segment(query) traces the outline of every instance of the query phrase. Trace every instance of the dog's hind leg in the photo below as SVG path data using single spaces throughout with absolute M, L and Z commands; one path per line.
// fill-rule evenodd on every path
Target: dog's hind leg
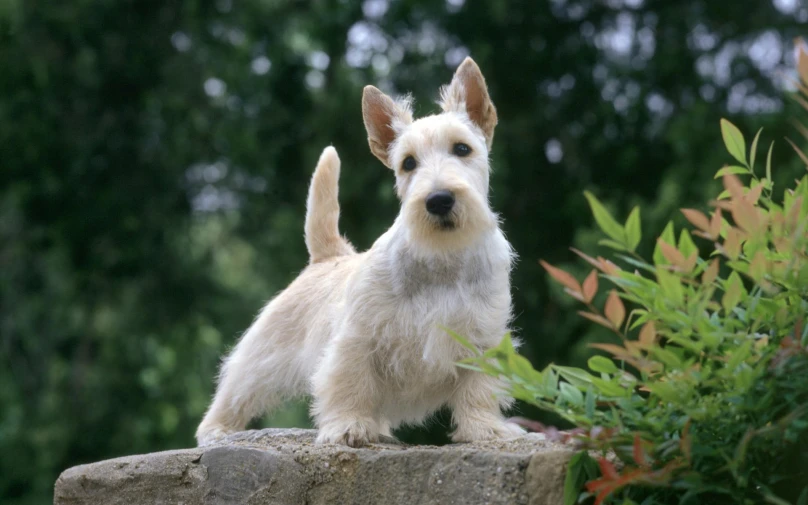
M 212 403 L 196 432 L 197 441 L 200 446 L 212 443 L 229 433 L 243 430 L 252 418 L 277 408 L 283 400 L 305 392 L 305 379 L 293 365 L 295 356 L 289 354 L 289 350 L 270 345 L 262 319 L 268 319 L 264 314 L 248 331 L 222 366 L 216 393 Z
M 304 316 L 299 315 L 319 296 L 326 298 L 329 292 L 327 283 L 298 283 L 298 296 L 287 296 L 283 302 L 281 294 L 266 308 L 241 340 L 222 366 L 216 394 L 196 433 L 198 443 L 202 445 L 212 442 L 228 433 L 244 429 L 252 418 L 276 407 L 284 400 L 307 392 L 314 356 L 302 361 L 300 347 L 306 321 L 316 315 L 313 311 Z M 354 248 L 339 234 L 338 225 L 339 214 L 338 189 L 340 162 L 334 147 L 327 147 L 322 153 L 312 179 L 307 202 L 305 237 L 311 263 L 317 263 L 335 257 L 355 254 Z

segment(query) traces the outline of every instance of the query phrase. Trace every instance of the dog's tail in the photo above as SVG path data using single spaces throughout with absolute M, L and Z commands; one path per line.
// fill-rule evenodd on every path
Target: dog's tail
M 305 240 L 310 257 L 310 263 L 316 263 L 337 256 L 356 254 L 353 247 L 339 232 L 338 223 L 340 210 L 338 200 L 338 183 L 340 168 L 340 161 L 336 151 L 333 147 L 329 146 L 323 150 L 311 181 L 307 202 L 307 212 L 305 226 Z

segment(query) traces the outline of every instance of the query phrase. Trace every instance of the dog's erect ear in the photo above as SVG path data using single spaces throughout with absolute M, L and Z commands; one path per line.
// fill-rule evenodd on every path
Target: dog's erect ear
M 471 58 L 467 57 L 458 68 L 451 83 L 442 89 L 440 105 L 445 112 L 451 112 L 466 113 L 475 124 L 480 127 L 485 137 L 488 148 L 491 149 L 494 133 L 494 129 L 497 123 L 497 115 L 496 110 L 489 96 L 485 80 L 478 66 Z
M 392 168 L 389 158 L 389 149 L 391 144 L 406 126 L 412 123 L 412 115 L 409 99 L 404 99 L 397 102 L 392 99 L 373 86 L 366 86 L 363 91 L 362 104 L 363 119 L 368 135 L 368 140 L 371 152 L 388 167 Z

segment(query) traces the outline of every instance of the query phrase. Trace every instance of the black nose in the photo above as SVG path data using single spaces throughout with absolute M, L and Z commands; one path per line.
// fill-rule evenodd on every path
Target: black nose
M 450 212 L 455 202 L 454 194 L 447 190 L 441 190 L 429 194 L 426 200 L 426 207 L 429 213 L 439 216 L 444 216 Z

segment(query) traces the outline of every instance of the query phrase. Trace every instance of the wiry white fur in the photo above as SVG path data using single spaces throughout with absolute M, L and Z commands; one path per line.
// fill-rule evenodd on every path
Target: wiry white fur
M 363 103 L 371 150 L 396 172 L 396 190 L 402 202 L 401 212 L 391 227 L 367 252 L 357 253 L 338 233 L 337 175 L 340 163 L 333 148 L 325 149 L 312 180 L 308 205 L 306 237 L 312 261 L 296 280 L 266 306 L 222 366 L 217 393 L 196 434 L 200 445 L 212 442 L 227 432 L 243 429 L 251 418 L 280 404 L 286 398 L 311 393 L 313 397 L 312 413 L 319 429 L 318 443 L 335 442 L 355 446 L 375 441 L 403 423 L 419 423 L 444 404 L 453 408 L 454 441 L 467 441 L 519 435 L 522 429 L 505 422 L 500 410 L 511 401 L 495 395 L 501 387 L 496 379 L 456 367 L 455 363 L 469 354 L 440 327 L 445 327 L 465 336 L 481 350 L 495 345 L 509 329 L 511 306 L 509 274 L 514 255 L 488 202 L 489 167 L 487 141 L 493 133 L 490 116 L 474 116 L 485 120 L 478 124 L 460 109 L 413 121 L 407 102 L 397 104 L 374 88 L 366 91 Z M 448 227 L 426 211 L 425 198 L 435 190 L 451 190 L 457 199 Z M 475 64 L 469 59 L 461 65 L 447 95 L 462 100 L 467 74 L 484 83 Z M 460 141 L 472 147 L 472 155 L 461 158 L 452 154 L 452 146 Z M 408 173 L 400 168 L 407 155 L 417 158 L 418 168 Z

